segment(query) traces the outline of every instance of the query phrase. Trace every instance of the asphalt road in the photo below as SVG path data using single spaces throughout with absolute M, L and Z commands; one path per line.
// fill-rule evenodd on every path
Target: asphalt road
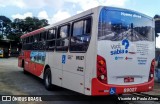
M 47 97 L 54 97 L 58 99 L 55 99 L 53 98 L 54 101 L 36 102 L 31 102 L 29 103 L 36 104 L 45 104 L 43 103 L 52 104 L 61 104 L 82 104 L 103 104 L 109 103 L 110 104 L 123 104 L 123 102 L 115 101 L 118 99 L 114 96 L 110 97 L 111 96 L 99 97 L 94 97 L 94 98 L 81 95 L 81 94 L 68 90 L 63 88 L 57 87 L 51 91 L 47 91 L 44 86 L 42 80 L 30 74 L 24 74 L 22 69 L 20 68 L 18 68 L 18 62 L 17 58 L 7 58 L 9 59 L 0 58 L 0 95 L 38 95 L 47 95 Z M 25 102 L 1 102 L 0 104 L 8 103 L 9 104 L 13 103 L 16 104 L 27 103 Z M 80 97 L 80 100 L 76 98 L 76 97 Z M 68 96 L 71 99 L 67 100 Z M 52 95 L 53 96 L 48 96 L 48 95 Z M 76 101 L 73 100 L 77 99 L 76 100 Z
M 145 104 L 143 103 L 150 104 L 159 104 L 159 103 L 152 101 L 151 102 L 145 101 L 146 102 L 140 101 L 132 101 L 128 102 L 122 101 L 118 101 L 118 100 L 117 96 L 112 96 L 94 97 L 89 97 L 63 88 L 57 87 L 54 88 L 53 91 L 48 91 L 44 88 L 43 81 L 40 79 L 30 74 L 24 74 L 22 69 L 20 68 L 18 68 L 18 62 L 17 58 L 7 58 L 9 59 L 0 58 L 0 95 L 18 95 L 22 96 L 24 95 L 33 96 L 33 95 L 37 96 L 41 95 L 43 96 L 44 94 L 46 98 L 54 100 L 52 101 L 34 102 L 2 102 L 1 100 L 0 104 L 27 104 L 25 103 L 34 104 Z

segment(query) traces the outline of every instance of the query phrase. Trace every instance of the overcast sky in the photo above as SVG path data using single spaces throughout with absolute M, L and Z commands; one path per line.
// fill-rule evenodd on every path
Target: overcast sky
M 12 20 L 16 18 L 19 18 L 24 19 L 24 18 L 29 16 L 32 17 L 39 17 L 37 18 L 42 19 L 44 18 L 48 20 L 50 24 L 61 20 L 76 14 L 96 6 L 101 5 L 118 7 L 125 8 L 137 11 L 143 13 L 152 17 L 154 17 L 155 14 L 160 14 L 160 0 L 0 0 L 0 15 L 3 15 L 8 17 Z M 160 42 L 160 38 L 159 38 L 157 42 Z M 158 47 L 160 47 L 160 43 L 157 44 L 159 44 Z

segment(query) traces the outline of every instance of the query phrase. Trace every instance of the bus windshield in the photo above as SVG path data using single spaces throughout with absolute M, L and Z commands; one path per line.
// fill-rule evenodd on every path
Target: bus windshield
M 127 39 L 131 41 L 154 41 L 153 24 L 153 23 L 152 19 L 141 14 L 135 12 L 124 10 L 106 10 L 104 7 L 101 12 L 99 18 L 98 35 L 98 41 L 103 40 L 120 41 L 124 39 Z

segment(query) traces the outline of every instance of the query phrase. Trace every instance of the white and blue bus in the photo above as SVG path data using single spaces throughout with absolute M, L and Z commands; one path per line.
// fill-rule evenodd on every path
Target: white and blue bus
M 87 95 L 108 95 L 130 93 L 151 91 L 154 85 L 155 43 L 154 24 L 154 20 L 150 17 L 135 11 L 125 9 L 110 7 L 100 6 L 81 13 L 59 22 L 23 35 L 21 36 L 23 48 L 22 53 L 19 57 L 19 66 L 24 68 L 24 72 L 29 72 L 43 79 L 46 89 L 54 89 L 53 85 L 56 85 L 62 87 Z

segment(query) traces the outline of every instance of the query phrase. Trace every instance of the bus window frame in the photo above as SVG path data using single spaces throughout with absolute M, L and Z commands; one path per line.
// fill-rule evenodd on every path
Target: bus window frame
M 47 35 L 47 31 L 43 31 L 39 33 L 39 37 L 38 42 L 43 42 L 47 40 L 46 37 L 47 39 L 46 35 L 47 37 L 46 33 Z M 45 39 L 42 39 L 42 37 L 45 37 Z M 44 35 L 46 36 L 43 36 Z
M 69 47 L 69 52 L 72 53 L 86 53 L 90 44 L 91 39 L 92 35 L 93 21 L 93 17 L 91 15 L 83 18 L 81 18 L 72 22 L 71 29 L 71 34 L 70 32 L 71 36 L 70 34 Z M 85 51 L 71 51 L 70 46 L 71 48 L 71 39 L 73 36 L 73 29 L 74 23 L 81 21 L 82 19 L 83 21 L 83 35 L 75 36 L 74 37 L 86 36 L 90 36 L 90 39 L 88 43 L 87 50 Z M 84 21 L 88 19 L 92 20 L 91 21 L 91 25 L 90 34 L 88 34 L 84 35 L 84 29 L 85 31 L 84 26 Z
M 69 42 L 70 44 L 69 40 L 70 41 L 71 27 L 72 29 L 71 25 L 72 26 L 70 22 L 66 23 L 65 23 L 61 25 L 57 26 L 57 30 L 56 41 L 56 49 L 55 47 L 56 52 L 63 52 L 67 53 L 69 50 L 69 44 L 70 46 Z M 65 39 L 68 39 L 68 46 L 58 46 L 59 49 L 61 49 L 65 47 L 67 47 L 67 50 L 63 51 L 65 50 L 60 51 L 62 50 L 57 50 L 57 41 L 61 41 Z M 58 38 L 58 34 L 60 37 L 60 33 L 61 27 L 65 27 L 63 26 L 67 26 L 67 36 L 62 38 L 63 37 Z
M 45 50 L 53 50 L 54 51 L 56 47 L 56 43 L 57 33 L 57 27 L 53 27 L 49 29 L 45 32 L 47 32 L 46 35 L 46 42 L 48 43 L 47 45 L 47 49 Z M 51 39 L 49 39 L 49 31 L 51 30 L 55 31 L 55 34 L 54 35 L 56 36 Z M 54 41 L 54 46 L 50 47 L 49 44 L 48 46 L 49 42 L 53 41 Z

